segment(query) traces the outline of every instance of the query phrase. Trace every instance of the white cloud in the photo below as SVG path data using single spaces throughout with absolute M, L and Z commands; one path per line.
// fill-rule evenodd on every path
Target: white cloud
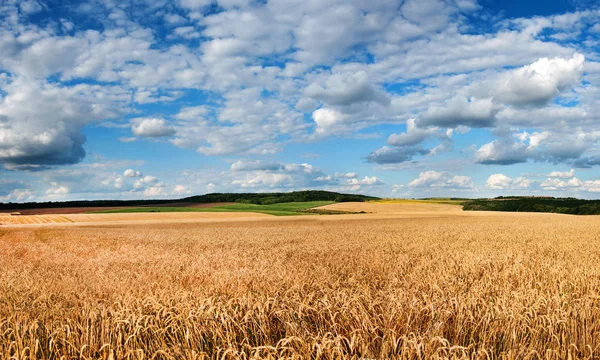
M 550 178 L 563 178 L 567 179 L 572 178 L 575 176 L 574 173 L 575 172 L 574 169 L 569 170 L 571 171 L 552 171 L 550 174 L 546 175 Z
M 165 195 L 165 191 L 163 187 L 159 186 L 152 186 L 147 188 L 146 188 L 143 193 L 144 198 L 145 197 L 160 197 Z
M 175 128 L 169 125 L 165 119 L 157 118 L 140 118 L 132 120 L 133 124 L 131 128 L 134 135 L 138 136 L 155 138 L 162 137 L 168 137 L 174 135 L 176 132 Z
M 356 178 L 352 178 L 347 180 L 347 183 L 351 185 L 380 185 L 384 183 L 381 180 L 374 176 L 368 177 L 370 176 L 365 176 L 364 178 L 360 179 Z
M 541 132 L 528 133 L 527 131 L 522 132 L 524 133 L 520 133 L 513 135 L 517 138 L 522 142 L 529 141 L 529 144 L 527 148 L 529 150 L 539 147 L 542 142 L 550 137 L 551 133 L 547 131 Z
M 312 117 L 316 125 L 316 129 L 315 132 L 320 135 L 329 135 L 330 133 L 335 131 L 336 127 L 345 121 L 349 117 L 334 109 L 322 108 L 313 112 Z
M 354 172 L 351 172 L 347 173 L 336 173 L 333 175 L 337 178 L 348 178 L 346 179 L 356 178 L 358 177 L 358 173 Z
M 19 6 L 22 12 L 27 15 L 37 13 L 43 10 L 42 6 L 38 1 L 34 0 L 25 0 L 19 4 Z
M 278 173 L 262 172 L 257 172 L 246 175 L 244 179 L 236 180 L 232 182 L 234 185 L 238 185 L 242 188 L 253 188 L 257 187 L 264 188 L 268 188 L 290 186 L 292 185 L 292 179 L 291 175 L 287 174 Z
M 178 27 L 173 30 L 174 35 L 184 38 L 189 39 L 194 39 L 198 38 L 202 36 L 200 32 L 196 31 L 195 27 L 191 26 L 181 26 L 183 27 Z
M 176 195 L 188 195 L 192 194 L 192 190 L 188 187 L 184 185 L 176 185 L 173 189 L 171 193 L 171 194 Z
M 571 129 L 568 133 L 564 134 L 548 131 L 530 133 L 526 131 L 513 134 L 512 139 L 503 133 L 502 138 L 495 140 L 480 147 L 475 154 L 475 162 L 482 164 L 509 165 L 525 162 L 530 159 L 537 162 L 564 163 L 570 164 L 576 167 L 587 167 L 595 165 L 594 159 L 582 157 L 585 153 L 594 148 L 600 138 L 600 132 L 596 131 L 584 133 L 579 129 Z
M 137 177 L 141 177 L 142 175 L 140 171 L 137 171 L 132 169 L 128 169 L 124 171 L 123 175 L 126 177 L 133 178 Z
M 422 142 L 426 139 L 432 136 L 436 136 L 440 130 L 436 128 L 419 129 L 416 124 L 416 119 L 413 118 L 406 121 L 407 130 L 405 133 L 397 134 L 392 134 L 388 137 L 387 144 L 394 146 L 411 146 L 416 145 Z
M 281 145 L 276 142 L 281 135 L 293 136 L 301 132 L 308 127 L 301 114 L 291 108 L 291 106 L 276 99 L 261 99 L 261 90 L 257 88 L 249 88 L 243 90 L 230 92 L 226 96 L 225 107 L 221 109 L 216 120 L 206 119 L 207 115 L 210 110 L 204 107 L 183 108 L 174 118 L 178 119 L 175 125 L 177 132 L 177 137 L 171 140 L 174 145 L 195 150 L 206 155 L 259 154 L 270 154 L 280 151 Z
M 315 83 L 309 85 L 304 91 L 305 95 L 311 98 L 322 101 L 330 105 L 345 106 L 365 102 L 376 102 L 385 105 L 390 105 L 390 98 L 383 92 L 375 88 L 370 82 L 368 74 L 364 71 L 359 71 L 355 73 L 337 73 L 330 76 L 323 86 Z
M 134 188 L 137 189 L 144 188 L 149 185 L 158 182 L 158 180 L 155 176 L 147 175 L 142 178 L 138 180 L 136 180 L 134 184 Z
M 35 192 L 28 189 L 15 189 L 9 193 L 5 195 L 0 195 L 0 200 L 3 202 L 26 202 L 35 200 Z
M 383 146 L 383 147 L 372 152 L 367 156 L 367 161 L 372 163 L 383 164 L 391 164 L 400 163 L 412 160 L 414 156 L 427 154 L 430 151 L 417 147 L 391 147 Z
M 408 183 L 407 187 L 418 188 L 438 188 L 461 189 L 472 189 L 474 185 L 471 178 L 467 176 L 459 176 L 453 175 L 447 172 L 440 172 L 431 170 L 429 171 L 421 172 L 417 178 Z
M 552 191 L 566 191 L 589 192 L 595 193 L 600 191 L 600 180 L 591 180 L 583 181 L 577 178 L 578 177 L 574 177 L 568 180 L 563 180 L 556 178 L 549 178 L 540 184 L 542 189 Z
M 490 86 L 493 86 L 494 100 L 515 105 L 535 105 L 540 106 L 546 104 L 561 93 L 572 88 L 581 82 L 584 66 L 585 57 L 581 54 L 576 53 L 571 59 L 557 58 L 550 59 L 546 58 L 542 58 L 534 63 L 515 70 L 508 73 L 497 81 L 491 83 Z
M 486 183 L 486 187 L 493 189 L 503 189 L 507 188 L 511 185 L 512 181 L 513 180 L 509 177 L 503 174 L 493 174 L 487 179 Z
M 53 183 L 52 186 L 54 187 L 49 188 L 45 193 L 48 197 L 53 198 L 61 198 L 65 196 L 65 195 L 69 193 L 69 189 L 67 187 Z
M 501 109 L 493 103 L 491 98 L 485 99 L 478 99 L 474 98 L 468 99 L 462 96 L 456 96 L 451 99 L 443 106 L 432 106 L 424 112 L 420 114 L 417 124 L 422 127 L 432 126 L 451 127 L 465 126 L 481 128 L 482 127 L 490 127 L 494 125 L 496 121 L 495 115 Z
M 178 25 L 184 23 L 188 22 L 187 21 L 185 18 L 177 14 L 166 14 L 164 17 L 166 22 L 173 25 Z
M 527 147 L 523 144 L 505 140 L 495 140 L 480 147 L 475 154 L 475 162 L 482 164 L 489 164 L 508 165 L 525 162 L 527 161 L 527 155 L 526 151 Z
M 522 190 L 531 188 L 535 183 L 535 181 L 528 179 L 524 177 L 519 177 L 515 179 L 509 177 L 503 174 L 499 173 L 497 174 L 493 174 L 487 179 L 485 187 L 490 189 L 501 190 L 516 190 L 514 189 Z
M 83 147 L 86 139 L 81 130 L 84 126 L 93 122 L 116 116 L 120 113 L 114 104 L 101 99 L 93 87 L 83 85 L 77 88 L 68 88 L 46 83 L 17 78 L 3 88 L 6 93 L 6 97 L 0 97 L 0 156 L 0 160 L 7 168 L 22 169 L 36 169 L 54 165 L 74 164 L 82 160 L 86 153 Z

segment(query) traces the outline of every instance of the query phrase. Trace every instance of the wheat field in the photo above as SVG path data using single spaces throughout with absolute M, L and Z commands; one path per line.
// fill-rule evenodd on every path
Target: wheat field
M 542 214 L 468 214 L 444 210 L 436 215 L 393 217 L 391 213 L 348 216 L 308 216 L 249 221 L 243 218 L 216 222 L 62 225 L 0 227 L 0 359 L 130 359 L 341 358 L 454 359 L 600 359 L 600 218 Z

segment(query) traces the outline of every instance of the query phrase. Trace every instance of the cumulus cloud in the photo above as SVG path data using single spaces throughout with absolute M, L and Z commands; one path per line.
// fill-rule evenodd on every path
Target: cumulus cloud
M 432 128 L 422 129 L 417 127 L 415 118 L 407 120 L 406 124 L 407 130 L 405 133 L 397 134 L 392 134 L 388 137 L 387 144 L 394 146 L 411 146 L 416 145 L 422 142 L 429 137 L 438 135 L 438 128 Z
M 348 184 L 353 185 L 379 185 L 383 184 L 383 181 L 382 181 L 378 178 L 374 176 L 368 177 L 370 176 L 365 176 L 363 179 L 355 178 L 348 179 Z
M 28 189 L 16 189 L 4 196 L 0 195 L 0 200 L 7 202 L 17 202 L 17 203 L 33 201 L 36 197 L 35 192 Z
M 499 190 L 516 189 L 527 189 L 531 187 L 535 183 L 533 180 L 522 177 L 519 177 L 515 179 L 509 177 L 503 174 L 498 173 L 490 175 L 486 182 L 485 187 L 491 189 Z
M 357 178 L 358 176 L 359 175 L 355 172 L 350 172 L 346 173 L 336 173 L 333 175 L 337 178 L 347 178 L 345 179 Z
M 38 1 L 34 0 L 25 0 L 19 4 L 20 9 L 24 14 L 28 15 L 37 13 L 43 10 L 42 6 Z
M 361 180 L 357 174 L 353 174 L 357 176 L 346 179 L 345 183 L 340 184 L 340 187 L 335 190 L 344 191 L 350 191 L 354 192 L 363 190 L 364 189 L 372 189 L 379 186 L 384 185 L 383 181 L 375 176 L 364 176 Z
M 575 170 L 573 169 L 569 170 L 571 171 L 552 171 L 550 174 L 546 175 L 550 178 L 562 178 L 567 179 L 572 178 L 576 175 L 574 175 Z
M 16 181 L 0 180 L 0 201 L 7 202 L 19 202 L 28 197 L 29 196 L 33 195 L 26 184 L 22 182 Z
M 477 128 L 490 127 L 494 125 L 496 121 L 496 115 L 500 108 L 494 104 L 491 98 L 485 99 L 467 98 L 463 96 L 456 96 L 448 101 L 444 106 L 432 106 L 424 112 L 419 115 L 418 125 L 422 127 L 432 126 L 449 127 L 453 127 L 464 126 Z
M 581 187 L 584 183 L 576 177 L 574 177 L 566 181 L 556 178 L 549 178 L 539 185 L 545 190 L 553 190 L 569 188 L 576 188 Z
M 495 140 L 480 147 L 475 154 L 475 162 L 483 164 L 510 165 L 525 162 L 530 159 L 537 162 L 562 163 L 571 164 L 576 167 L 585 167 L 589 158 L 582 157 L 588 150 L 593 149 L 600 138 L 600 132 L 583 133 L 578 130 L 567 133 L 561 136 L 556 133 L 548 131 L 515 133 L 511 138 L 505 133 L 502 138 Z
M 283 191 L 313 189 L 317 188 L 334 191 L 349 192 L 362 192 L 372 190 L 383 186 L 384 182 L 376 176 L 361 176 L 356 172 L 326 174 L 320 169 L 308 163 L 279 163 L 250 160 L 241 160 L 233 163 L 229 172 L 220 174 L 221 188 L 237 188 L 251 189 L 255 191 Z
M 308 86 L 305 90 L 305 95 L 316 100 L 322 101 L 330 105 L 346 106 L 358 103 L 374 101 L 383 105 L 390 105 L 390 98 L 383 92 L 377 89 L 370 82 L 368 74 L 364 71 L 359 71 L 355 73 L 337 73 L 330 76 L 323 86 L 314 83 Z
M 133 124 L 131 128 L 133 133 L 137 136 L 154 138 L 165 137 L 173 136 L 176 132 L 175 128 L 168 124 L 168 123 L 165 119 L 157 118 L 140 118 L 132 120 Z
M 226 95 L 225 107 L 220 110 L 217 119 L 208 119 L 211 109 L 204 106 L 192 107 L 186 107 L 174 116 L 177 136 L 169 141 L 176 146 L 195 150 L 206 155 L 222 155 L 243 154 L 248 155 L 265 154 L 272 154 L 281 150 L 281 145 L 277 143 L 277 139 L 282 136 L 293 136 L 303 132 L 309 125 L 305 123 L 302 115 L 286 104 L 276 99 L 260 99 L 262 91 L 258 88 L 255 87 L 231 92 Z
M 329 184 L 336 181 L 312 165 L 307 163 L 298 164 L 292 163 L 269 163 L 260 161 L 246 160 L 241 160 L 232 164 L 231 171 L 227 176 L 231 177 L 231 184 L 237 187 L 258 189 L 263 190 L 282 190 L 286 188 L 297 189 L 301 189 L 309 187 L 317 187 Z
M 136 181 L 135 180 L 134 187 L 136 189 L 144 188 L 151 184 L 154 184 L 158 182 L 158 179 L 155 177 L 150 175 L 147 175 Z
M 426 150 L 418 147 L 389 147 L 385 146 L 372 152 L 367 156 L 367 161 L 371 163 L 384 164 L 389 164 L 400 163 L 412 160 L 413 157 L 417 155 L 424 155 L 430 152 Z
M 148 198 L 157 197 L 161 197 L 165 195 L 165 189 L 161 186 L 153 186 L 146 188 L 143 193 L 143 196 Z
M 429 171 L 421 172 L 417 178 L 408 183 L 407 187 L 418 188 L 437 188 L 460 189 L 472 189 L 474 185 L 471 178 L 467 176 L 459 176 L 451 174 L 447 172 L 440 172 L 431 170 Z
M 575 177 L 573 170 L 566 172 L 555 171 L 550 173 L 544 181 L 533 180 L 522 176 L 515 178 L 509 177 L 503 174 L 494 174 L 489 177 L 485 185 L 487 189 L 502 190 L 537 191 L 560 191 L 563 197 L 565 192 L 572 193 L 568 196 L 572 196 L 577 193 L 586 192 L 591 193 L 600 192 L 600 181 L 596 180 L 588 180 L 584 181 Z
M 489 85 L 493 87 L 494 101 L 520 106 L 527 105 L 543 106 L 549 102 L 561 93 L 572 88 L 580 83 L 582 79 L 585 58 L 583 54 L 575 53 L 571 59 L 559 58 L 559 57 L 551 59 L 546 58 L 542 58 L 530 65 L 525 66 L 509 72 L 497 80 Z
M 192 194 L 192 190 L 187 186 L 183 185 L 176 185 L 171 192 L 171 194 L 176 195 L 188 195 Z
M 126 177 L 133 178 L 137 177 L 141 177 L 142 175 L 140 171 L 137 171 L 132 169 L 128 169 L 124 171 L 123 175 Z
M 542 142 L 550 137 L 551 133 L 547 131 L 530 133 L 525 131 L 522 133 L 518 133 L 513 136 L 518 139 L 522 142 L 528 142 L 529 144 L 526 149 L 530 150 L 539 147 Z
M 523 144 L 504 139 L 500 140 L 495 140 L 480 147 L 475 154 L 475 162 L 482 164 L 509 165 L 526 162 L 527 160 L 527 155 L 526 151 L 527 147 Z
M 238 185 L 242 188 L 272 188 L 289 186 L 293 186 L 293 178 L 290 174 L 280 173 L 260 172 L 256 172 L 246 175 L 243 179 L 235 180 L 231 183 Z
M 93 122 L 116 116 L 120 113 L 117 107 L 110 103 L 96 98 L 92 88 L 85 86 L 76 89 L 63 87 L 52 84 L 17 78 L 5 87 L 6 96 L 0 98 L 0 162 L 8 169 L 38 169 L 55 165 L 73 164 L 79 162 L 86 156 L 83 146 L 87 139 L 82 132 L 83 127 Z
M 335 130 L 338 125 L 342 124 L 345 120 L 350 117 L 334 109 L 322 108 L 314 111 L 312 115 L 313 120 L 316 125 L 315 133 L 322 135 L 327 135 Z
M 55 197 L 61 197 L 69 193 L 69 189 L 64 186 L 59 186 L 55 184 L 53 185 L 55 186 L 51 188 L 46 191 L 46 195 L 48 196 Z

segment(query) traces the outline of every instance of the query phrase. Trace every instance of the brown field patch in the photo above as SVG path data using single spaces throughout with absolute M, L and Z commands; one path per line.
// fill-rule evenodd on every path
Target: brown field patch
M 475 214 L 432 217 L 388 214 L 321 216 L 220 219 L 194 223 L 166 223 L 114 224 L 114 219 L 83 226 L 0 227 L 0 358 L 80 358 L 99 359 L 184 358 L 392 358 L 589 359 L 600 358 L 600 217 L 581 217 L 546 214 Z M 168 216 L 172 213 L 152 213 L 152 216 Z
M 56 215 L 4 215 L 0 214 L 0 225 L 24 225 L 47 224 L 58 224 L 73 223 L 73 221 L 66 216 Z
M 166 212 L 163 213 L 159 212 L 157 213 L 118 213 L 96 214 L 78 214 L 68 215 L 69 219 L 80 224 L 117 224 L 121 223 L 125 224 L 132 223 L 163 223 L 172 224 L 178 222 L 210 221 L 229 220 L 235 220 L 257 218 L 268 218 L 273 216 L 269 215 L 256 213 L 234 212 Z

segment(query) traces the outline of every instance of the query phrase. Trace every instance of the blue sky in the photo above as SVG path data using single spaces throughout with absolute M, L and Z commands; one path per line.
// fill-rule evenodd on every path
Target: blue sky
M 595 1 L 577 0 L 535 1 L 451 0 L 358 1 L 294 0 L 265 1 L 219 0 L 144 0 L 116 1 L 4 0 L 0 5 L 0 202 L 96 199 L 176 198 L 211 192 L 251 192 L 320 189 L 392 197 L 542 195 L 600 198 L 600 10 Z

